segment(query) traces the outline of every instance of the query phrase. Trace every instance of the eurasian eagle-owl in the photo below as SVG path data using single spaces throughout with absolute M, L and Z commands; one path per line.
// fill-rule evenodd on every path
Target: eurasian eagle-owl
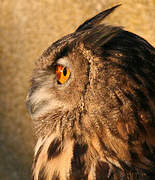
M 39 140 L 36 145 L 33 166 L 33 179 L 38 180 L 51 180 L 58 179 L 63 180 L 76 179 L 74 180 L 87 179 L 91 180 L 98 179 L 113 179 L 117 180 L 124 179 L 151 179 L 155 178 L 155 126 L 154 122 L 155 118 L 155 49 L 147 41 L 140 37 L 119 27 L 101 24 L 101 21 L 118 6 L 112 8 L 104 11 L 80 25 L 75 32 L 64 37 L 52 44 L 43 54 L 37 62 L 32 79 L 31 88 L 27 98 L 27 106 L 33 120 L 35 132 Z

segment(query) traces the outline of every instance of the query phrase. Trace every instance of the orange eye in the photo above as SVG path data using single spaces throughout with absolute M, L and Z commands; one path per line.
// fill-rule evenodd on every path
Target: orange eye
M 58 83 L 63 84 L 67 81 L 70 75 L 70 70 L 68 68 L 61 65 L 57 65 L 56 68 L 56 74 Z

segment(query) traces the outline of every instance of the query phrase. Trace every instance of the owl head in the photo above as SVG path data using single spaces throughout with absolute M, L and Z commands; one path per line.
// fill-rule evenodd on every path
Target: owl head
M 54 138 L 58 138 L 61 143 L 59 150 L 64 147 L 67 142 L 72 142 L 71 148 L 72 160 L 74 153 L 74 147 L 84 148 L 85 154 L 87 154 L 82 156 L 90 162 L 86 165 L 83 172 L 88 176 L 93 162 L 105 162 L 121 170 L 128 167 L 132 168 L 135 163 L 134 169 L 150 169 L 154 166 L 151 158 L 148 154 L 152 155 L 154 147 L 154 142 L 152 137 L 155 114 L 155 49 L 147 41 L 140 37 L 119 27 L 108 25 L 101 23 L 103 19 L 113 11 L 117 6 L 102 12 L 80 25 L 75 32 L 66 36 L 55 42 L 46 50 L 38 60 L 35 67 L 31 82 L 31 88 L 27 97 L 27 106 L 34 123 L 34 130 L 37 137 L 49 147 Z M 48 160 L 48 147 L 44 152 L 46 151 Z

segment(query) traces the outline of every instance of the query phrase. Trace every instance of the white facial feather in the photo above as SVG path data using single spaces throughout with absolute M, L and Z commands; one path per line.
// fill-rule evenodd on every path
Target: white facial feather
M 39 89 L 32 93 L 31 96 L 28 97 L 28 100 L 31 104 L 31 115 L 32 119 L 36 119 L 43 115 L 44 115 L 49 112 L 53 110 L 54 109 L 60 108 L 64 110 L 65 110 L 65 106 L 61 101 L 57 100 L 55 96 L 49 92 L 48 93 L 48 89 L 45 87 L 43 87 Z

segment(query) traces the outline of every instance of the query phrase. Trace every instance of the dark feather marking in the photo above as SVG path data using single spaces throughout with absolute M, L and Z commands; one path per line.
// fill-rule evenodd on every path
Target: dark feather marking
M 105 154 L 110 155 L 116 157 L 117 157 L 117 155 L 113 150 L 106 146 L 102 139 L 100 137 L 99 140 L 103 149 L 102 149 Z
M 55 171 L 51 179 L 52 180 L 59 180 L 60 179 L 58 173 L 57 175 Z
M 87 176 L 89 175 L 85 174 L 84 175 L 85 167 L 85 163 L 84 156 L 87 151 L 88 147 L 88 145 L 87 144 L 83 144 L 75 143 L 74 145 L 73 152 L 73 156 L 71 164 L 72 166 L 72 170 L 71 177 L 77 177 L 79 179 L 87 179 Z
M 60 154 L 61 150 L 62 152 L 63 146 L 61 145 L 61 141 L 57 138 L 55 138 L 51 143 L 49 147 L 47 152 L 48 156 L 48 160 L 50 160 L 50 159 L 55 157 Z
M 151 151 L 148 146 L 146 142 L 144 142 L 144 144 L 143 142 L 141 146 L 142 146 L 143 153 L 146 157 L 148 159 L 152 161 L 155 166 L 155 155 L 151 153 Z
M 137 161 L 138 162 L 139 161 L 139 157 L 137 153 L 130 150 L 130 154 L 131 158 L 133 161 Z
M 81 144 L 75 143 L 74 147 L 74 151 L 73 152 L 74 156 L 80 155 L 84 155 L 82 154 L 86 153 L 88 146 L 87 144 Z
M 139 89 L 134 89 L 135 92 L 137 96 L 136 99 L 139 103 L 139 104 L 142 109 L 151 111 L 148 103 L 148 100 L 145 94 Z
M 34 175 L 32 175 L 31 180 L 34 180 Z
M 110 169 L 109 164 L 104 162 L 100 162 L 102 161 L 98 162 L 98 164 L 96 166 L 96 179 L 99 180 L 104 180 L 102 179 L 107 180 L 108 180 L 111 174 L 109 173 Z
M 45 171 L 45 167 L 42 167 L 40 171 L 39 170 L 38 180 L 45 180 L 46 178 Z

